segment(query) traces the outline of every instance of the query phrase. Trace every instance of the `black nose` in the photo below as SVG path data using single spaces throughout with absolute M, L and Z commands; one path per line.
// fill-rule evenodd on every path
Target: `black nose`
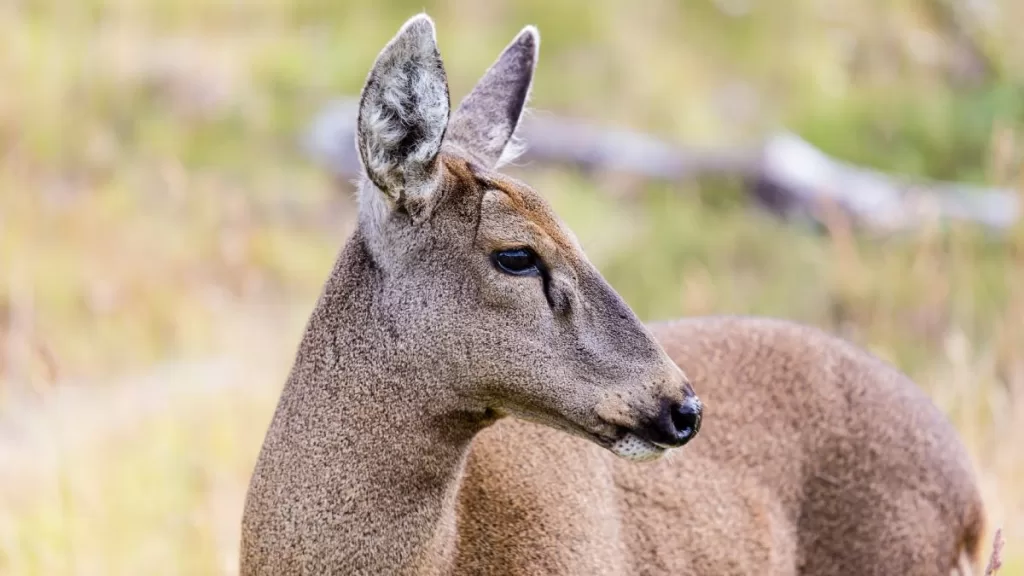
M 656 424 L 653 428 L 651 440 L 659 444 L 674 447 L 679 447 L 684 445 L 695 437 L 699 431 L 702 418 L 702 404 L 696 396 L 688 396 L 682 403 L 667 403 L 663 405 Z

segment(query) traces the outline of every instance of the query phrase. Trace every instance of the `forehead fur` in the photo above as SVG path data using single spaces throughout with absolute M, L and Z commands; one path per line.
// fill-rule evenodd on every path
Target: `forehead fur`
M 476 175 L 477 179 L 489 189 L 498 193 L 497 199 L 503 207 L 531 224 L 535 230 L 545 235 L 559 250 L 567 255 L 575 253 L 581 249 L 574 235 L 562 222 L 547 202 L 535 191 L 526 185 L 510 177 L 493 172 Z

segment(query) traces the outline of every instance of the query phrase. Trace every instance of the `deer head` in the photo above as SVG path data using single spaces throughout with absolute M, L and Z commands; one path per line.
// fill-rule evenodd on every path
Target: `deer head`
M 422 408 L 422 414 L 455 414 L 484 423 L 503 414 L 534 421 L 592 440 L 621 456 L 637 460 L 651 459 L 694 438 L 700 426 L 701 405 L 682 371 L 670 360 L 651 334 L 586 257 L 577 240 L 540 195 L 525 184 L 495 171 L 510 144 L 528 98 L 540 42 L 536 29 L 528 26 L 512 41 L 455 112 L 451 114 L 447 79 L 430 18 L 421 14 L 409 20 L 379 54 L 363 89 L 358 115 L 357 146 L 366 173 L 359 190 L 359 229 L 379 280 L 373 304 L 387 315 L 394 358 L 409 374 L 405 400 Z M 422 390 L 424 381 L 445 382 Z

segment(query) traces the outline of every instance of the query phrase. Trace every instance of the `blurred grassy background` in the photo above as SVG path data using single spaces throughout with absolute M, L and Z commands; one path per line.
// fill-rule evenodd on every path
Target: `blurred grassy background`
M 970 12 L 953 15 L 946 0 L 656 0 L 634 3 L 593 0 L 358 2 L 350 0 L 0 0 L 0 503 L 0 574 L 230 574 L 235 572 L 238 523 L 246 482 L 306 316 L 351 225 L 353 205 L 322 170 L 303 158 L 296 143 L 313 114 L 334 96 L 357 94 L 375 55 L 406 18 L 424 8 L 435 18 L 454 98 L 463 96 L 515 32 L 528 22 L 540 26 L 543 47 L 532 106 L 647 131 L 693 144 L 740 145 L 783 125 L 843 159 L 907 174 L 1018 186 L 1024 140 L 1024 40 L 1013 25 L 1024 21 L 1024 4 L 1014 0 L 964 1 Z M 975 458 L 993 523 L 1004 526 L 1008 542 L 1005 575 L 1024 574 L 1024 452 L 1016 442 L 1024 432 L 1024 232 L 999 242 L 965 228 L 881 241 L 854 238 L 840 225 L 829 238 L 786 227 L 746 207 L 737 189 L 719 185 L 676 189 L 648 185 L 639 196 L 616 194 L 630 182 L 595 181 L 563 170 L 520 171 L 574 227 L 593 260 L 640 315 L 647 319 L 721 312 L 769 314 L 823 326 L 865 346 L 914 376 L 952 418 Z

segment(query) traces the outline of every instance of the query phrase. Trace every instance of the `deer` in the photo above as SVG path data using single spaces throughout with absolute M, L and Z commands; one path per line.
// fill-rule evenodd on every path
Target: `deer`
M 531 91 L 540 35 L 532 25 L 521 30 L 453 112 L 433 19 L 421 13 L 409 19 L 378 54 L 361 92 L 356 139 L 364 174 L 358 185 L 358 218 L 313 308 L 251 475 L 242 518 L 240 573 L 246 576 L 306 574 L 725 575 L 966 575 L 977 569 L 985 515 L 970 457 L 955 428 L 925 392 L 898 369 L 839 336 L 789 320 L 727 315 L 642 322 L 587 258 L 577 238 L 538 192 L 502 171 L 519 144 L 515 132 Z

